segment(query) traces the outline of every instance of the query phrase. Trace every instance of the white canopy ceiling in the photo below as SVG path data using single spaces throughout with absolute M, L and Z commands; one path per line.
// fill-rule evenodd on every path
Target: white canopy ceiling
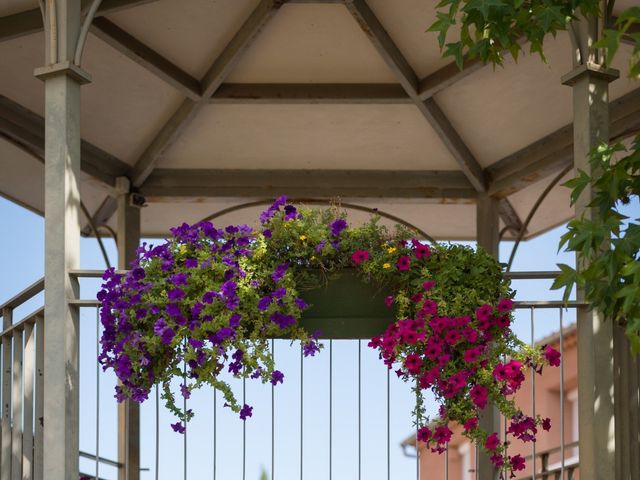
M 339 198 L 342 202 L 380 210 L 409 222 L 435 238 L 470 239 L 475 237 L 475 195 L 483 189 L 501 198 L 501 217 L 509 239 L 551 180 L 572 163 L 571 89 L 562 85 L 559 78 L 571 70 L 570 40 L 564 33 L 547 40 L 545 65 L 538 57 L 524 56 L 517 64 L 507 55 L 503 69 L 469 63 L 463 72 L 441 57 L 435 35 L 425 31 L 435 17 L 435 2 L 420 0 L 315 1 L 229 0 L 104 0 L 85 49 L 83 67 L 94 79 L 82 89 L 82 200 L 97 222 L 114 226 L 115 203 L 110 198 L 116 176 L 127 175 L 149 205 L 141 212 L 144 235 L 164 235 L 174 224 L 199 220 L 230 208 L 215 221 L 254 223 L 261 208 L 254 203 L 283 194 L 314 200 Z M 40 213 L 43 209 L 43 84 L 32 75 L 44 62 L 44 42 L 36 0 L 3 0 L 0 11 L 0 194 Z M 625 44 L 615 66 L 623 73 L 610 87 L 612 135 L 625 139 L 640 128 L 640 89 L 624 76 L 631 47 Z M 556 186 L 529 225 L 528 238 L 571 218 L 567 189 Z M 635 1 L 617 2 L 619 10 Z

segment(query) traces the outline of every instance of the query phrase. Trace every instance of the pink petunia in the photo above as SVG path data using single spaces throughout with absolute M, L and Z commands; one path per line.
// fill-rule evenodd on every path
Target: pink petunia
M 434 288 L 436 284 L 436 282 L 431 280 L 429 281 L 427 281 L 423 282 L 422 287 L 423 285 L 424 290 L 428 291 Z
M 473 417 L 465 422 L 464 422 L 463 426 L 466 431 L 470 431 L 478 427 L 478 419 L 477 417 Z
M 470 395 L 473 402 L 478 408 L 482 409 L 486 407 L 488 398 L 488 392 L 485 386 L 480 385 L 476 385 L 470 390 Z
M 557 350 L 550 346 L 547 346 L 543 353 L 549 364 L 551 366 L 557 367 L 560 366 L 561 360 L 561 354 Z
M 359 265 L 365 261 L 369 260 L 369 252 L 366 250 L 358 250 L 352 254 L 352 261 L 357 265 Z
M 512 310 L 513 308 L 513 303 L 512 299 L 504 298 L 499 301 L 499 302 L 496 308 L 500 313 L 506 313 Z
M 410 257 L 405 255 L 400 257 L 396 263 L 396 268 L 400 271 L 406 271 L 410 269 L 411 261 Z
M 492 451 L 496 450 L 499 445 L 500 445 L 500 441 L 498 437 L 498 434 L 495 432 L 488 436 L 486 441 L 485 442 L 485 448 L 488 450 Z
M 525 469 L 526 465 L 525 459 L 519 454 L 518 455 L 512 456 L 509 458 L 511 466 L 514 471 L 518 471 L 523 470 Z

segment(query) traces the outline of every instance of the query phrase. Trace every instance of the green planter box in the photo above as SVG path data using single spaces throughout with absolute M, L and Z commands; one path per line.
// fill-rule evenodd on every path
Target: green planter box
M 310 333 L 318 331 L 322 333 L 321 337 L 329 339 L 368 339 L 383 333 L 389 325 L 395 321 L 393 309 L 386 306 L 383 300 L 389 293 L 362 282 L 355 273 L 348 270 L 340 273 L 338 278 L 333 279 L 325 286 L 317 289 L 301 292 L 301 296 L 311 307 L 304 312 L 300 324 Z

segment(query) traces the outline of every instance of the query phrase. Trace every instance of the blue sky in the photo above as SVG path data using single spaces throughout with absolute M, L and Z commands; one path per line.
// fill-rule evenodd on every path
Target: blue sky
M 333 369 L 333 396 L 332 449 L 333 479 L 358 478 L 358 342 L 334 340 L 332 349 Z M 42 218 L 0 197 L 0 249 L 5 274 L 0 277 L 0 303 L 43 276 L 44 254 L 44 223 Z M 362 479 L 386 478 L 387 460 L 387 433 L 386 370 L 364 340 L 361 344 L 361 459 Z M 276 362 L 285 373 L 285 382 L 275 390 L 275 479 L 300 478 L 300 348 L 278 340 L 275 347 Z M 329 355 L 328 346 L 321 354 L 304 362 L 303 478 L 311 480 L 328 478 L 329 441 Z M 263 467 L 270 472 L 271 460 L 271 388 L 252 381 L 246 381 L 246 401 L 254 406 L 254 416 L 246 424 L 246 479 L 257 480 Z M 96 311 L 84 308 L 81 315 L 81 437 L 81 449 L 92 454 L 96 452 Z M 212 390 L 202 390 L 194 393 L 188 405 L 197 413 L 189 427 L 187 437 L 188 479 L 213 478 L 214 400 Z M 398 444 L 412 432 L 410 415 L 412 399 L 408 386 L 391 375 L 390 381 L 390 430 L 391 478 L 412 478 L 415 474 L 415 460 L 404 456 Z M 218 397 L 216 413 L 217 479 L 242 479 L 242 422 L 226 408 Z M 513 267 L 513 271 L 534 270 L 555 270 L 558 262 L 571 264 L 573 256 L 556 251 L 563 226 L 521 245 Z M 160 479 L 182 478 L 184 438 L 172 432 L 168 425 L 174 421 L 168 413 L 160 409 Z M 113 398 L 114 376 L 100 373 L 100 456 L 116 459 L 116 408 Z M 142 466 L 150 468 L 141 478 L 149 480 L 155 478 L 155 402 L 153 397 L 142 406 Z M 548 292 L 550 281 L 514 282 L 520 300 L 560 299 L 560 292 Z M 81 268 L 104 269 L 105 265 L 94 239 L 81 239 Z M 535 338 L 540 338 L 558 329 L 558 311 L 538 313 L 535 320 Z M 530 341 L 530 313 L 517 312 L 515 330 L 525 341 Z M 42 304 L 41 296 L 14 313 L 16 321 Z M 82 283 L 82 298 L 94 297 L 98 281 Z M 100 476 L 107 479 L 116 479 L 115 469 L 101 465 Z M 513 242 L 503 242 L 500 250 L 501 260 L 508 259 Z M 105 240 L 112 263 L 117 259 L 113 241 Z M 82 460 L 80 469 L 91 474 L 94 470 L 93 462 Z M 242 395 L 242 381 L 230 379 L 238 395 Z M 640 209 L 636 203 L 628 211 L 637 218 Z M 568 324 L 574 318 L 570 312 L 565 318 Z

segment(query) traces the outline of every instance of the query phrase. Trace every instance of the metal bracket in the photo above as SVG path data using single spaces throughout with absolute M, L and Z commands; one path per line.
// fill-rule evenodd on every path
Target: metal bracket
M 572 71 L 562 77 L 561 80 L 562 84 L 572 86 L 584 75 L 592 75 L 605 80 L 609 83 L 619 78 L 620 74 L 620 71 L 615 69 L 605 67 L 591 62 L 587 62 L 574 68 Z
M 44 81 L 48 78 L 62 74 L 67 75 L 76 80 L 80 85 L 91 83 L 92 79 L 89 73 L 88 73 L 78 66 L 69 61 L 63 61 L 55 64 L 37 68 L 34 71 L 34 76 Z

